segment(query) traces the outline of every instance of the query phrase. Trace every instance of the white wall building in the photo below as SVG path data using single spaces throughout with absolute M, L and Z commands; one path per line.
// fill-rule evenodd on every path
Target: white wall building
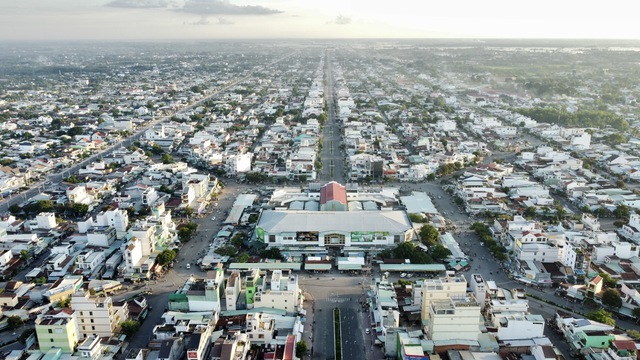
M 254 307 L 267 307 L 284 310 L 290 315 L 295 314 L 299 306 L 301 306 L 301 294 L 299 290 L 297 275 L 291 274 L 283 274 L 282 270 L 273 270 L 270 281 L 267 281 L 268 286 L 264 286 L 263 288 L 258 290 L 254 296 Z
M 48 230 L 56 228 L 57 224 L 56 225 L 55 213 L 44 212 L 42 213 L 41 213 L 36 216 L 36 220 L 38 229 L 44 229 Z
M 72 296 L 70 307 L 75 311 L 78 320 L 79 334 L 83 337 L 87 337 L 91 335 L 102 337 L 109 337 L 114 336 L 118 332 L 121 322 L 127 319 L 128 315 L 126 308 L 118 308 L 113 305 L 111 297 L 97 296 L 93 296 L 88 293 L 81 292 L 77 292 Z

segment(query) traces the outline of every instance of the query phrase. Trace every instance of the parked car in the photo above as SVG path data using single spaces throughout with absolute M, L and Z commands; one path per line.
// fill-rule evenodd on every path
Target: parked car
M 188 262 L 186 265 L 186 269 L 190 269 L 191 266 Z
M 407 273 L 401 273 L 400 277 L 403 278 L 407 277 Z

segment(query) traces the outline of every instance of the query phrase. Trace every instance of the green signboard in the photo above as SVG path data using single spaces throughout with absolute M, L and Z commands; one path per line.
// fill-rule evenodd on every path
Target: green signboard
M 351 232 L 351 242 L 372 242 L 378 237 L 385 237 L 389 235 L 389 233 L 387 232 Z

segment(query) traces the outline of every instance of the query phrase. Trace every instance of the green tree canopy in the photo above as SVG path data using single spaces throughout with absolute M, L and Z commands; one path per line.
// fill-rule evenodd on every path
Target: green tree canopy
M 19 328 L 19 327 L 23 325 L 23 321 L 20 316 L 14 315 L 11 316 L 7 318 L 7 324 L 10 330 L 15 330 Z
M 440 234 L 437 229 L 433 226 L 429 224 L 424 224 L 421 228 L 419 232 L 419 236 L 422 243 L 429 246 L 437 243 L 440 236 Z
M 590 312 L 586 315 L 588 319 L 612 326 L 615 326 L 615 321 L 612 317 L 611 313 L 603 309 L 599 309 Z
M 172 262 L 176 257 L 176 253 L 174 250 L 164 249 L 156 258 L 157 263 L 163 266 L 168 264 Z
M 272 259 L 282 260 L 284 258 L 283 257 L 279 248 L 271 247 L 273 248 L 266 249 L 260 252 L 260 256 L 261 258 Z
M 601 297 L 602 303 L 610 308 L 614 309 L 618 309 L 621 307 L 622 303 L 622 297 L 621 299 L 619 292 L 615 289 L 611 289 L 611 288 L 604 291 Z
M 121 332 L 127 336 L 128 338 L 130 337 L 138 331 L 140 327 L 140 323 L 138 321 L 129 319 L 130 320 L 125 320 L 121 325 Z
M 434 244 L 436 245 L 431 245 L 429 248 L 429 253 L 433 260 L 436 261 L 442 261 L 452 254 L 450 250 L 448 248 L 441 244 Z
M 238 252 L 237 248 L 231 245 L 227 245 L 219 247 L 215 251 L 216 253 L 223 256 L 235 256 Z
M 613 212 L 614 216 L 619 219 L 623 219 L 628 220 L 630 216 L 631 211 L 630 207 L 622 204 L 621 204 L 617 206 Z
M 307 345 L 305 341 L 301 340 L 296 343 L 295 352 L 296 357 L 300 359 L 304 359 L 303 358 L 308 349 Z
M 425 216 L 424 216 L 421 214 L 413 213 L 409 213 L 408 215 L 412 223 L 421 223 L 425 222 Z
M 433 263 L 432 258 L 426 253 L 416 248 L 414 244 L 410 242 L 404 242 L 399 244 L 396 248 L 389 250 L 384 251 L 379 254 L 379 258 L 405 259 L 409 259 L 412 264 L 428 264 Z

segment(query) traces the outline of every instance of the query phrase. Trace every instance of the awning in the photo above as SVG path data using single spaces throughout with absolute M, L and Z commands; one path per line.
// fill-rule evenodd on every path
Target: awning
M 345 270 L 362 270 L 362 265 L 360 264 L 339 264 L 338 266 L 338 270 L 342 271 Z
M 317 270 L 326 271 L 330 270 L 332 266 L 331 265 L 330 263 L 315 264 L 311 264 L 305 263 L 304 267 L 306 271 L 307 270 Z

